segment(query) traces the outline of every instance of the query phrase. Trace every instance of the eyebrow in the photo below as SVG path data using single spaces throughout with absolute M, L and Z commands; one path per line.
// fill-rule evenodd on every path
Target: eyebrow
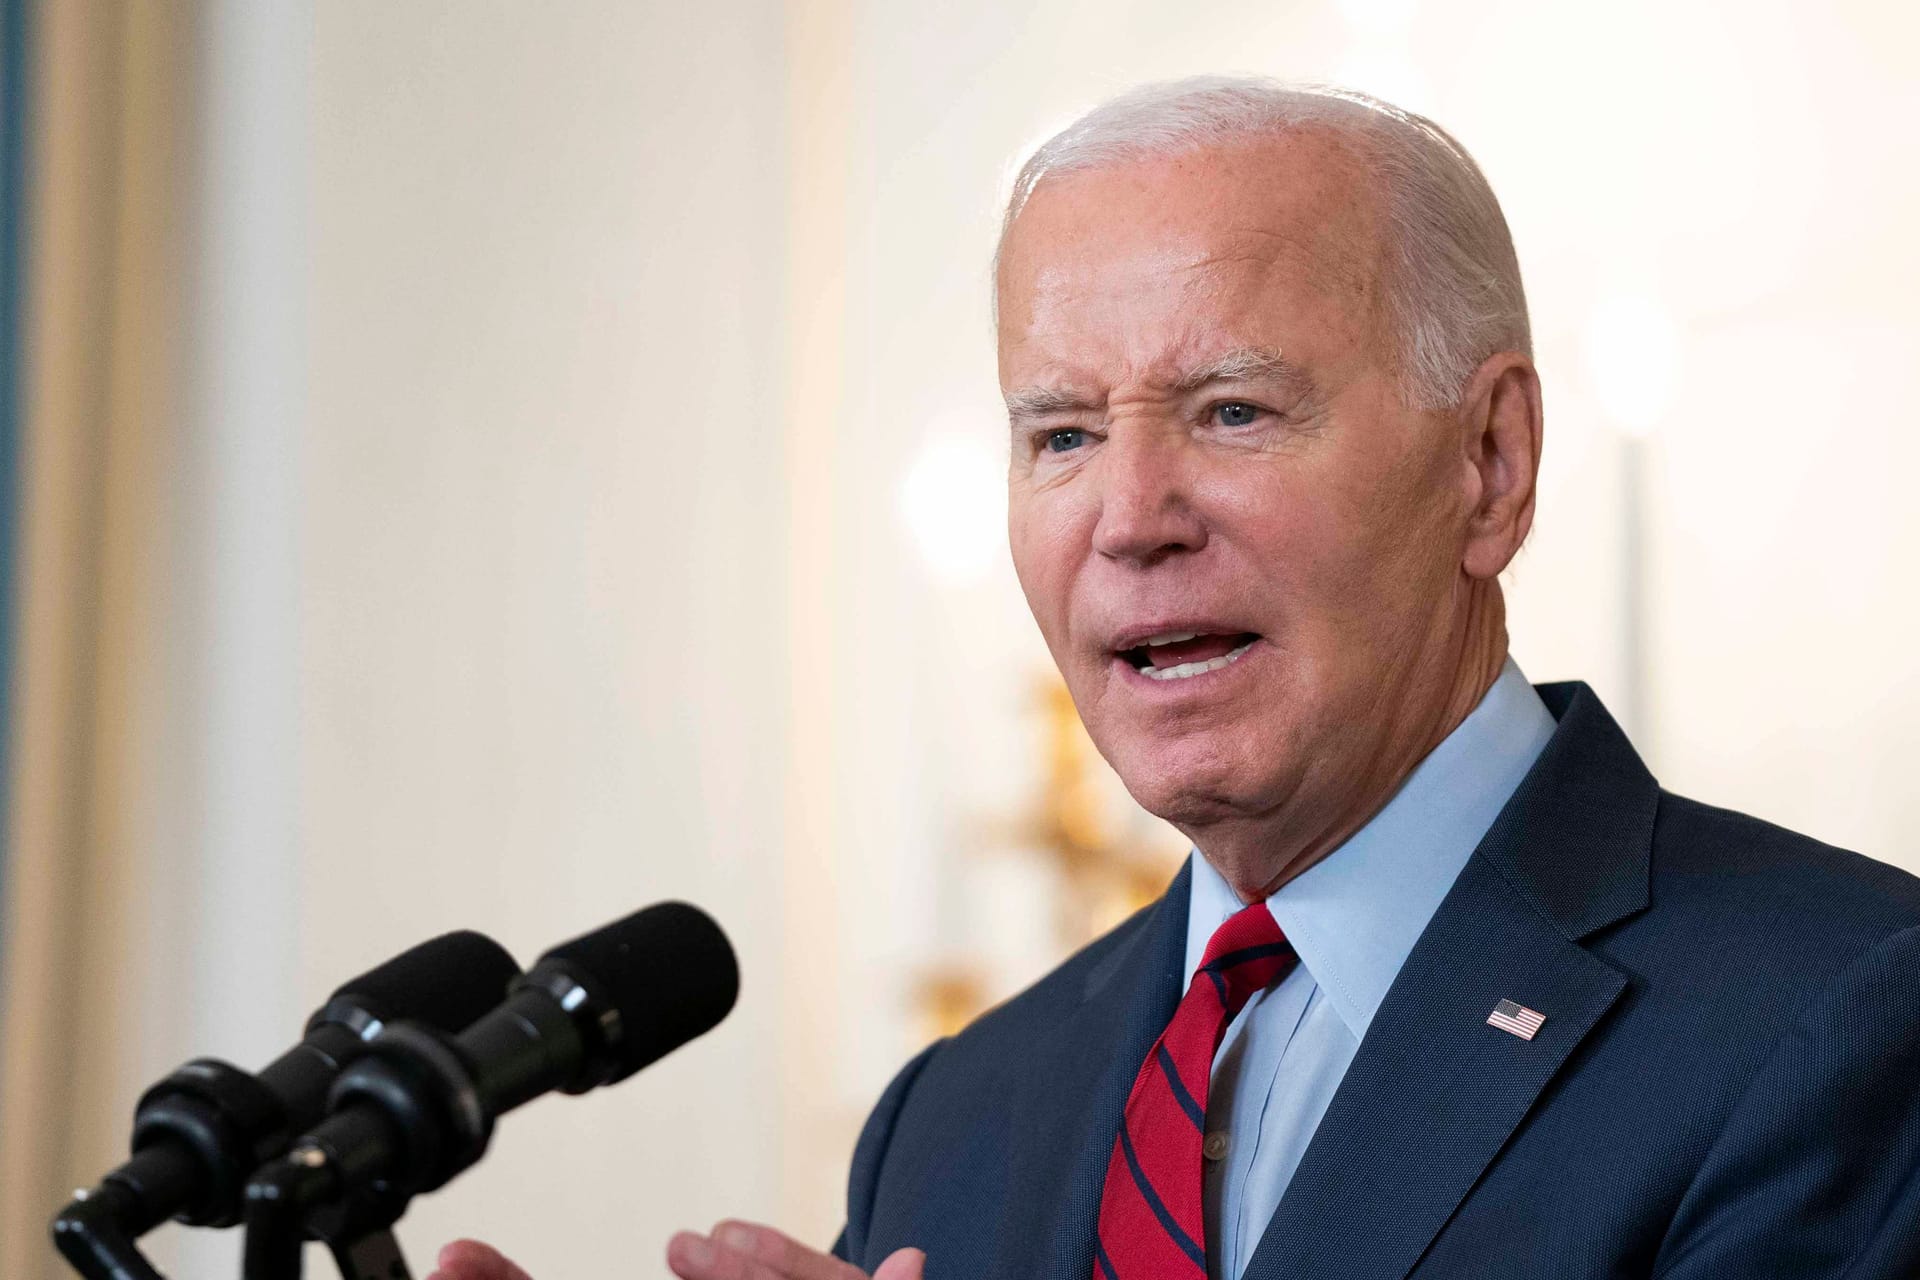
M 1234 350 L 1187 371 L 1172 386 L 1176 393 L 1189 393 L 1213 382 L 1277 381 L 1302 390 L 1311 387 L 1311 381 L 1299 366 L 1285 359 L 1276 348 L 1246 347 Z
M 1176 395 L 1186 395 L 1215 382 L 1278 382 L 1301 392 L 1312 390 L 1312 381 L 1299 366 L 1285 359 L 1277 349 L 1246 346 L 1220 355 L 1182 373 L 1167 388 Z M 1099 410 L 1103 403 L 1075 391 L 1039 386 L 1017 389 L 1004 397 L 1009 415 L 1016 421 L 1072 410 Z
M 1005 398 L 1008 414 L 1015 419 L 1039 417 L 1070 410 L 1097 409 L 1101 407 L 1099 403 L 1075 392 L 1045 387 L 1028 387 L 1008 393 Z

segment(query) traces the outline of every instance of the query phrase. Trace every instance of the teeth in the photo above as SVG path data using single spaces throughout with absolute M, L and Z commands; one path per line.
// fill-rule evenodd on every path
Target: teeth
M 1223 668 L 1238 660 L 1254 643 L 1250 641 L 1218 657 L 1203 662 L 1189 663 L 1166 668 L 1147 667 L 1141 673 L 1151 679 L 1164 681 L 1190 678 Z
M 1185 632 L 1183 633 L 1170 633 L 1152 637 L 1141 643 L 1145 646 L 1156 646 L 1187 641 L 1196 638 L 1199 633 Z

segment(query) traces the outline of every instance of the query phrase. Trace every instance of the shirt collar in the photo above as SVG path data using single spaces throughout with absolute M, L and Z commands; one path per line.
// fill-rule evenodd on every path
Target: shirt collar
M 1361 1039 L 1408 954 L 1474 850 L 1554 732 L 1557 723 L 1511 658 L 1474 711 L 1410 773 L 1390 801 L 1336 850 L 1280 888 L 1266 903 L 1311 975 L 1357 1041 Z M 1190 888 L 1186 963 L 1190 983 L 1213 931 L 1243 904 L 1205 857 L 1194 856 Z

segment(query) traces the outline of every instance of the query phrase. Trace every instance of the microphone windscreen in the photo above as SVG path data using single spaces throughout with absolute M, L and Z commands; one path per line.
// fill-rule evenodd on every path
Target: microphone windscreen
M 550 950 L 541 960 L 559 960 L 591 982 L 600 998 L 617 1010 L 621 1024 L 620 1040 L 611 1047 L 620 1063 L 605 1083 L 615 1083 L 717 1025 L 733 1007 L 738 991 L 738 970 L 733 950 L 721 928 L 703 911 L 684 902 L 659 903 Z
M 458 1032 L 500 1004 L 520 969 L 509 953 L 495 941 L 477 932 L 466 930 L 448 933 L 421 943 L 337 988 L 328 1003 L 345 1002 L 385 1023 L 407 1018 L 445 1031 Z

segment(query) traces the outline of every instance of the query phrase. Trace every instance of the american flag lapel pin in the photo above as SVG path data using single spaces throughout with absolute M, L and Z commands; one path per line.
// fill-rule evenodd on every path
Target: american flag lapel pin
M 1544 1015 L 1510 1000 L 1501 999 L 1487 1019 L 1487 1024 L 1530 1042 L 1546 1020 Z

